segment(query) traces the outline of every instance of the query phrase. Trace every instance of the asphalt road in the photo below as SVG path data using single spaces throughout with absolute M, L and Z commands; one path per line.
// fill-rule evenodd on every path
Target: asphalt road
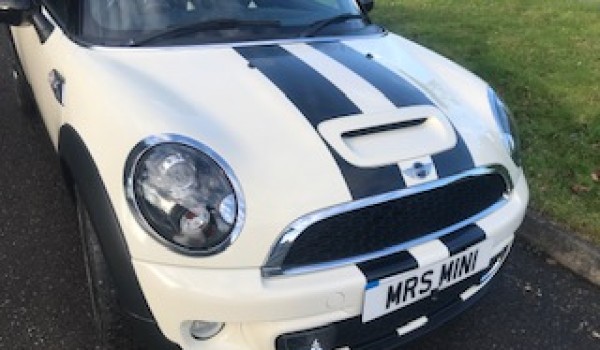
M 3 29 L 0 33 L 0 349 L 98 349 L 93 330 L 80 245 L 75 222 L 75 211 L 61 177 L 57 159 L 42 124 L 36 115 L 24 115 L 17 106 L 9 72 L 12 57 Z M 411 344 L 411 349 L 600 349 L 600 289 L 566 270 L 519 239 L 505 268 L 498 277 L 495 288 L 474 308 L 419 342 Z

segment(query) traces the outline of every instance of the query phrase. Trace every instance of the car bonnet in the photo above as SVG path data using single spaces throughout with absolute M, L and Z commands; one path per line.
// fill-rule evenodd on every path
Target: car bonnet
M 489 136 L 489 123 L 472 117 L 473 108 L 456 101 L 458 95 L 446 93 L 450 84 L 433 71 L 427 69 L 399 45 L 397 37 L 386 36 L 356 40 L 273 43 L 235 46 L 227 45 L 154 48 L 101 49 L 97 52 L 113 65 L 117 78 L 133 90 L 148 114 L 147 123 L 134 123 L 139 128 L 148 128 L 140 134 L 161 130 L 165 132 L 183 133 L 209 146 L 230 164 L 240 180 L 249 211 L 245 229 L 262 231 L 260 236 L 241 235 L 237 243 L 227 251 L 235 255 L 236 245 L 251 244 L 257 248 L 252 254 L 254 262 L 236 260 L 242 265 L 261 264 L 273 241 L 290 222 L 307 213 L 323 208 L 421 184 L 460 173 L 480 165 L 505 161 L 506 157 L 478 151 L 487 144 L 498 146 Z M 475 91 L 485 92 L 485 85 L 476 85 Z

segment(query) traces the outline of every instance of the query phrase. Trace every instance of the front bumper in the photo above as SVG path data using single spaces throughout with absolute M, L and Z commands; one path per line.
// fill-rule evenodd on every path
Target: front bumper
M 364 324 L 359 316 L 333 323 L 325 327 L 282 335 L 277 338 L 276 350 L 289 350 L 310 349 L 316 340 L 323 349 L 356 350 L 377 350 L 394 349 L 436 328 L 462 312 L 481 298 L 489 287 L 491 279 L 501 267 L 510 250 L 510 245 L 491 261 L 490 267 L 437 294 L 405 307 L 397 311 Z
M 359 268 L 353 265 L 301 275 L 264 278 L 259 269 L 203 269 L 163 265 L 140 261 L 133 261 L 134 267 L 145 296 L 159 326 L 165 336 L 185 349 L 236 349 L 245 350 L 286 349 L 287 339 L 291 339 L 300 332 L 331 327 L 335 329 L 333 345 L 340 348 L 351 345 L 356 349 L 357 340 L 352 340 L 352 334 L 364 334 L 360 330 L 369 330 L 376 326 L 362 327 L 361 317 L 363 302 L 367 280 Z M 368 332 L 377 335 L 377 339 L 369 340 L 372 345 L 362 344 L 359 349 L 384 348 L 405 341 L 433 328 L 466 307 L 481 294 L 497 269 L 501 264 L 501 260 L 493 269 L 491 265 L 485 270 L 446 290 L 434 300 L 430 297 L 367 324 L 382 324 L 381 329 Z M 529 194 L 525 179 L 522 175 L 515 184 L 515 188 L 506 204 L 476 224 L 486 232 L 486 239 L 491 244 L 493 257 L 503 258 L 513 242 L 515 232 L 523 220 Z M 209 340 L 200 341 L 190 337 L 188 325 L 191 320 L 215 321 L 224 322 L 225 326 L 219 334 Z M 350 339 L 348 344 L 343 343 L 346 339 Z

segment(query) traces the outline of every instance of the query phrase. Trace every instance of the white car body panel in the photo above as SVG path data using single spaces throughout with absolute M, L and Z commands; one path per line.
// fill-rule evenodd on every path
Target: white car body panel
M 354 200 L 352 195 L 323 138 L 351 164 L 363 167 L 394 165 L 404 172 L 417 161 L 430 162 L 433 154 L 455 147 L 459 135 L 467 146 L 476 167 L 502 164 L 516 185 L 503 207 L 476 223 L 485 231 L 495 255 L 510 245 L 521 222 L 528 199 L 528 189 L 521 169 L 515 165 L 503 143 L 488 100 L 488 85 L 462 68 L 416 44 L 393 34 L 345 38 L 342 43 L 355 50 L 367 55 L 419 88 L 436 105 L 397 109 L 387 98 L 364 79 L 345 66 L 301 41 L 281 43 L 281 47 L 321 73 L 361 109 L 365 118 L 350 116 L 322 122 L 316 130 L 278 87 L 229 45 L 186 46 L 163 48 L 118 48 L 84 47 L 71 42 L 58 27 L 42 46 L 32 26 L 12 27 L 17 50 L 52 140 L 57 149 L 60 127 L 67 124 L 72 126 L 85 142 L 97 166 L 124 234 L 138 279 L 159 326 L 167 338 L 188 349 L 271 349 L 278 334 L 316 327 L 361 314 L 366 278 L 354 264 L 304 275 L 264 279 L 260 270 L 286 226 L 305 214 Z M 222 253 L 202 258 L 183 255 L 167 248 L 148 234 L 139 224 L 127 203 L 124 185 L 124 170 L 126 159 L 135 145 L 150 135 L 177 134 L 197 140 L 216 152 L 231 166 L 242 187 L 247 212 L 242 232 L 237 240 Z M 432 117 L 418 132 L 399 132 L 390 136 L 404 138 L 397 146 L 385 139 L 367 139 L 348 144 L 339 136 L 342 132 L 390 121 L 409 120 L 414 114 Z M 188 335 L 185 322 L 195 319 L 228 322 L 224 331 L 209 341 L 199 343 Z M 57 69 L 65 78 L 63 107 L 56 100 L 48 86 L 48 72 Z M 439 178 L 435 170 L 425 180 L 406 180 L 406 186 L 417 186 Z M 432 141 L 423 144 L 424 137 Z
M 76 64 L 69 64 L 65 59 L 63 71 L 67 81 L 65 89 L 67 101 L 62 115 L 47 116 L 50 131 L 52 140 L 57 141 L 59 126 L 64 123 L 74 126 L 86 141 L 102 175 L 125 231 L 132 256 L 136 259 L 179 265 L 233 267 L 261 266 L 270 248 L 287 224 L 305 213 L 352 200 L 323 142 L 297 110 L 267 78 L 248 68 L 246 62 L 228 46 L 188 47 L 165 49 L 135 49 L 83 48 L 71 43 L 56 30 L 47 43 L 63 49 Z M 200 259 L 165 252 L 163 246 L 149 237 L 133 219 L 123 193 L 123 164 L 133 146 L 146 137 L 165 133 L 181 134 L 200 141 L 222 156 L 230 165 L 242 184 L 242 188 L 249 210 L 244 229 L 236 244 L 217 256 Z M 418 79 L 428 79 L 431 90 L 424 88 L 451 121 L 468 144 L 476 165 L 511 164 L 511 160 L 499 138 L 497 129 L 489 106 L 471 106 L 468 101 L 487 101 L 487 85 L 475 78 L 470 79 L 469 98 L 452 98 L 456 91 L 442 85 L 442 79 L 424 72 Z M 347 41 L 348 45 L 375 52 L 377 57 L 394 57 L 403 47 L 390 50 L 388 46 L 404 44 L 395 35 Z M 401 59 L 404 71 L 419 72 L 419 65 L 412 59 Z M 231 85 L 246 93 L 235 95 L 236 103 L 230 103 Z M 48 90 L 46 83 L 41 81 L 34 91 Z M 514 178 L 520 170 L 512 166 L 511 174 Z M 32 32 L 34 28 L 26 27 L 16 31 Z M 109 145 L 104 140 L 107 134 L 112 136 Z M 103 96 L 103 103 L 96 102 L 96 96 Z M 312 162 L 299 162 L 308 155 Z M 26 40 L 38 40 L 29 33 Z M 130 116 L 144 115 L 140 121 Z M 51 94 L 38 103 L 54 98 Z M 245 249 L 247 244 L 253 246 L 252 252 Z M 228 70 L 220 70 L 218 66 L 227 66 Z M 248 115 L 262 118 L 249 120 Z M 274 150 L 273 145 L 286 145 Z M 261 231 L 260 235 L 244 234 Z M 304 188 L 315 189 L 309 194 Z M 273 169 L 270 164 L 282 165 Z M 412 157 L 398 161 L 412 161 Z M 424 156 L 416 153 L 414 159 Z M 203 78 L 190 79 L 191 75 Z M 268 173 L 260 170 L 270 168 Z
M 242 332 L 250 334 L 255 346 L 248 349 L 264 349 L 273 344 L 277 335 L 305 328 L 316 327 L 361 314 L 365 281 L 364 276 L 354 265 L 298 276 L 263 279 L 258 269 L 219 271 L 175 267 L 137 261 L 134 266 L 142 284 L 146 286 L 146 297 L 154 307 L 153 312 L 162 316 L 157 318 L 162 329 L 169 338 L 179 343 L 194 344 L 187 336 L 177 320 L 205 319 L 241 323 Z M 524 213 L 522 209 L 527 203 L 529 194 L 525 180 L 521 177 L 509 202 L 496 212 L 477 222 L 485 231 L 492 245 L 492 255 L 499 254 L 501 250 L 510 245 L 514 238 L 513 232 L 520 226 Z M 430 251 L 433 258 L 423 254 L 423 260 L 433 261 L 437 256 L 437 251 Z M 247 345 L 242 341 L 231 349 L 244 349 Z M 163 301 L 172 298 L 177 299 L 178 303 L 167 303 Z M 216 341 L 215 350 L 221 344 Z

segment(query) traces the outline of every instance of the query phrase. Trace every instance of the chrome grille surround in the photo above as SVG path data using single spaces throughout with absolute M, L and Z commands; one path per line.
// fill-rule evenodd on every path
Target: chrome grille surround
M 506 204 L 510 195 L 514 188 L 513 182 L 507 169 L 499 164 L 475 168 L 458 174 L 417 186 L 402 189 L 322 209 L 300 217 L 287 226 L 271 250 L 268 258 L 262 269 L 262 276 L 269 277 L 303 274 L 342 266 L 351 264 L 355 264 L 400 252 L 430 240 L 435 239 L 474 223 L 494 212 Z M 437 231 L 424 234 L 418 238 L 369 253 L 321 263 L 289 268 L 283 266 L 287 256 L 295 242 L 307 228 L 314 224 L 337 215 L 356 210 L 438 189 L 471 178 L 494 174 L 500 175 L 503 179 L 505 184 L 505 192 L 495 203 L 474 215 Z

